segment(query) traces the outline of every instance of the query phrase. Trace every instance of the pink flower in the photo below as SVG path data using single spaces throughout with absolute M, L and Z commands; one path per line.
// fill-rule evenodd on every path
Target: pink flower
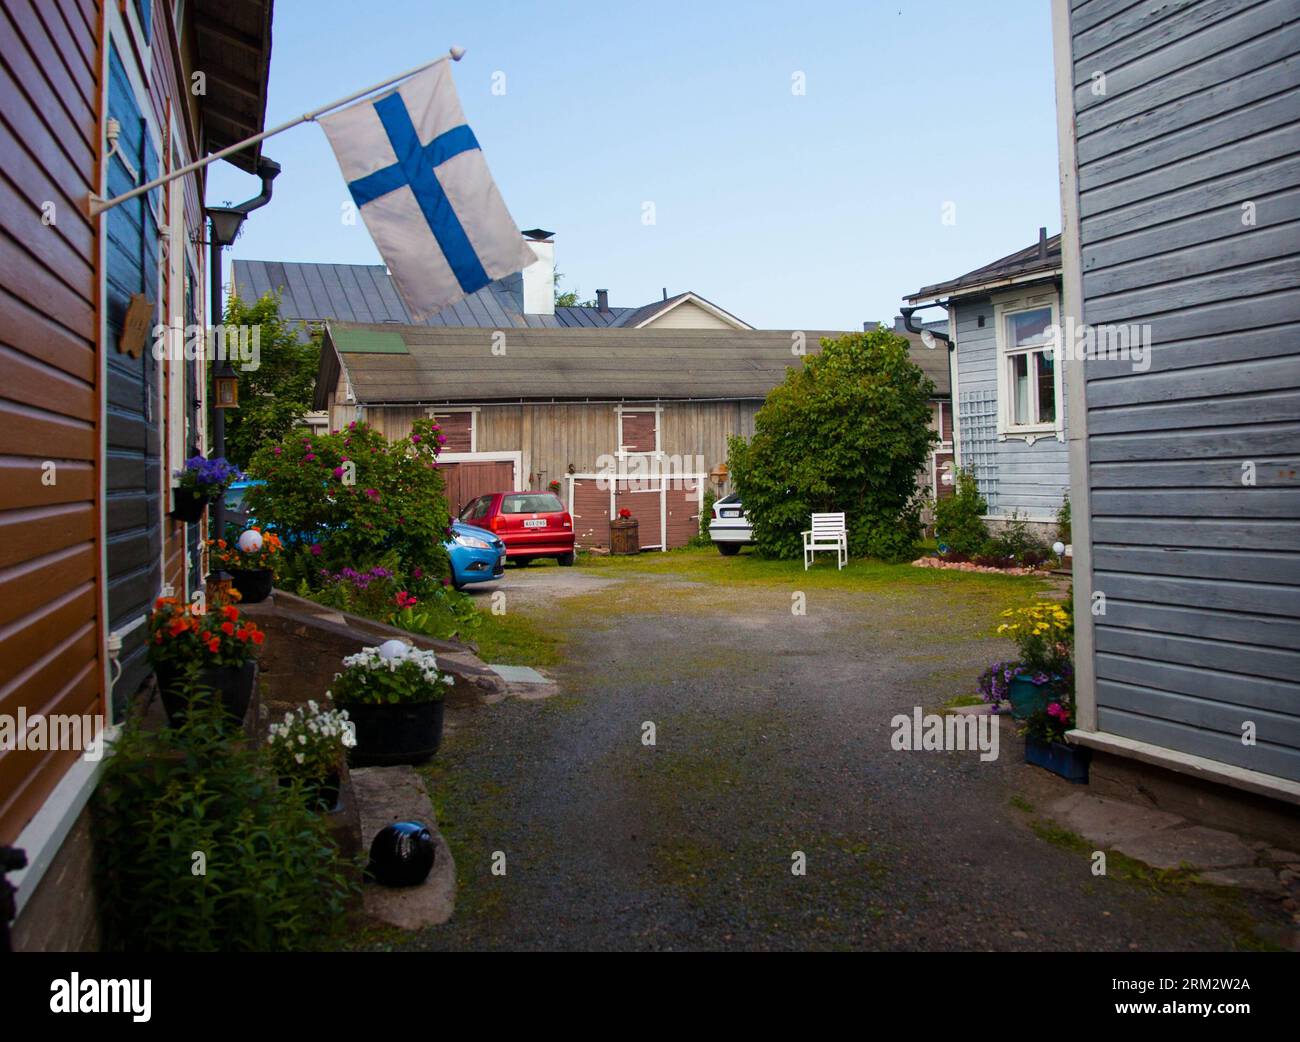
M 411 434 L 411 440 L 414 445 L 420 443 L 421 439 L 420 435 L 416 434 Z
M 322 546 L 318 543 L 313 543 L 310 548 L 310 553 L 314 556 L 319 556 L 323 551 Z
M 437 437 L 438 444 L 445 444 L 446 440 L 445 436 L 440 433 Z
M 304 456 L 304 460 L 310 462 L 315 461 L 317 457 L 314 453 L 309 452 Z
M 343 467 L 339 465 L 339 467 L 334 468 L 333 473 L 334 477 L 341 479 L 345 471 Z
M 282 455 L 282 448 L 279 446 L 274 446 L 273 451 L 274 455 L 278 457 Z
M 370 488 L 365 490 L 365 494 L 373 499 L 377 500 L 381 494 L 376 489 Z

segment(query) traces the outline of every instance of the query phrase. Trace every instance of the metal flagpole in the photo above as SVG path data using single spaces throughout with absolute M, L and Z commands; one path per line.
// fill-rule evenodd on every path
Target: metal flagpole
M 88 211 L 91 218 L 122 203 L 188 174 L 209 164 L 305 122 L 314 121 L 318 116 L 403 80 L 446 60 L 460 61 L 466 52 L 463 47 L 453 46 L 445 55 L 311 111 L 263 132 L 227 147 L 111 199 L 105 200 L 92 193 L 88 198 Z

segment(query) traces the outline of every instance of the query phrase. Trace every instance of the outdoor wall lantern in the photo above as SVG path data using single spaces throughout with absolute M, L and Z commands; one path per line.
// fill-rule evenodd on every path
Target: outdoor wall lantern
M 238 378 L 236 374 L 227 362 L 218 370 L 214 377 L 215 400 L 212 406 L 216 409 L 238 409 Z

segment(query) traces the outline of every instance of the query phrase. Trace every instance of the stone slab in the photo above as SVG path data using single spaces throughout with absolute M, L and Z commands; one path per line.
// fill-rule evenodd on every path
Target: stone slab
M 489 664 L 489 668 L 509 684 L 546 684 L 551 683 L 548 679 L 532 667 L 512 665 L 505 665 Z
M 434 866 L 424 883 L 416 887 L 391 888 L 368 882 L 363 885 L 363 907 L 367 915 L 402 929 L 415 930 L 448 922 L 454 912 L 455 890 L 455 866 L 449 846 L 438 830 L 433 807 L 422 779 L 412 766 L 395 766 L 354 769 L 351 774 L 359 812 L 363 853 L 367 852 L 374 837 L 382 828 L 396 821 L 408 820 L 421 821 L 434 834 L 436 846 Z
M 1082 791 L 1065 797 L 1052 805 L 1050 809 L 1053 816 L 1063 825 L 1101 847 L 1114 846 L 1120 841 L 1149 835 L 1184 823 L 1184 819 L 1172 814 L 1119 801 L 1101 798 Z
M 1201 873 L 1198 878 L 1206 884 L 1244 889 L 1275 897 L 1283 897 L 1286 891 L 1276 875 L 1269 868 L 1249 867 L 1241 867 L 1215 870 Z
M 1257 854 L 1238 837 L 1230 833 L 1201 826 L 1187 828 L 1167 829 L 1127 838 L 1114 844 L 1115 850 L 1157 868 L 1170 869 L 1185 867 L 1197 870 L 1214 869 L 1253 865 Z

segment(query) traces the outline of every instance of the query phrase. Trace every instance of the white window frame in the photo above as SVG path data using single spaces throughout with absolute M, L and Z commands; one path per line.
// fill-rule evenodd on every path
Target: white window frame
M 1052 421 L 1032 424 L 1018 424 L 1014 422 L 1014 383 L 1012 377 L 1012 360 L 1016 355 L 1036 353 L 1045 349 L 1041 347 L 1012 349 L 1008 340 L 1007 319 L 1016 314 L 1050 308 L 1050 325 L 1059 329 L 1059 296 L 1054 292 L 1004 298 L 994 304 L 998 406 L 998 439 L 1023 438 L 1030 446 L 1039 438 L 1055 435 L 1058 441 L 1064 441 L 1064 368 L 1057 358 L 1055 368 L 1054 395 L 1055 416 Z M 1037 368 L 1030 365 L 1030 402 L 1037 402 Z

